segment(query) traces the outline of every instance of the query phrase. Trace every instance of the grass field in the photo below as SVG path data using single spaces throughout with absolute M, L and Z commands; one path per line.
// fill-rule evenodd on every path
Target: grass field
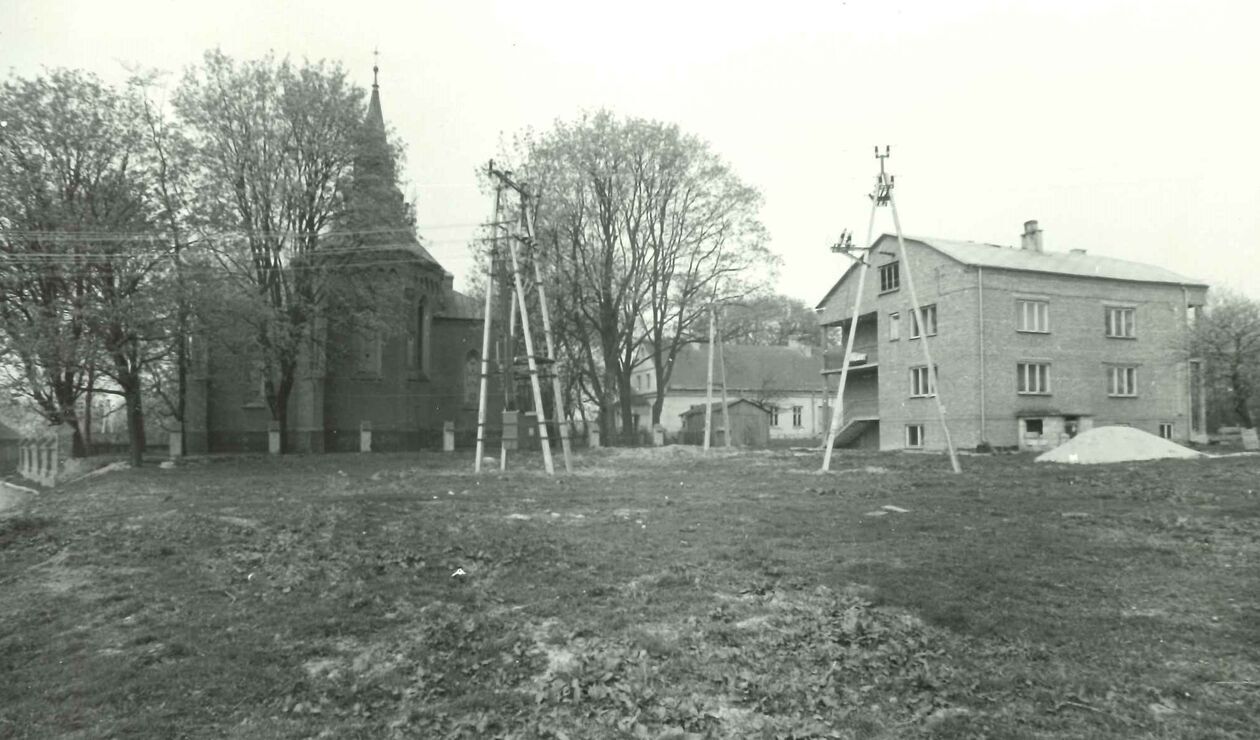
M 786 452 L 701 455 L 673 447 L 659 450 L 598 450 L 579 456 L 575 475 L 549 478 L 533 468 L 473 477 L 467 455 L 343 455 L 195 460 L 178 468 L 114 472 L 44 493 L 0 518 L 0 737 L 671 738 L 944 737 L 1256 737 L 1260 724 L 1260 457 L 1090 467 L 1036 465 L 1025 455 L 965 456 L 960 476 L 938 455 L 842 453 L 827 476 L 814 474 L 820 458 Z

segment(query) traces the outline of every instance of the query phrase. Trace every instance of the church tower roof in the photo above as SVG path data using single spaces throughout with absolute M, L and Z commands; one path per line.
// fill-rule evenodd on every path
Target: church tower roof
M 366 247 L 393 248 L 412 253 L 422 261 L 440 267 L 437 261 L 421 244 L 415 233 L 414 225 L 409 218 L 403 196 L 398 187 L 395 159 L 390 146 L 381 106 L 379 83 L 379 66 L 373 65 L 373 83 L 367 111 L 360 132 L 354 164 L 352 184 L 348 196 L 352 228 L 359 236 L 358 243 Z

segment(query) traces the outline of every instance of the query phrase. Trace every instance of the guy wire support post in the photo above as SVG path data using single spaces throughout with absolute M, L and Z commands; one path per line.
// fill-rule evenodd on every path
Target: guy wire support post
M 884 161 L 889 155 L 889 147 L 885 146 L 885 154 L 880 155 L 876 146 L 876 156 L 881 164 L 880 181 L 883 190 L 879 195 L 890 207 L 896 233 L 901 260 L 905 270 L 907 286 L 910 296 L 913 319 L 919 328 L 922 348 L 927 366 L 926 370 L 928 387 L 932 392 L 949 454 L 952 469 L 955 474 L 962 472 L 945 417 L 945 408 L 941 399 L 936 376 L 936 368 L 931 356 L 927 326 L 924 322 L 914 286 L 912 271 L 893 195 L 894 178 L 884 172 Z
M 526 188 L 522 185 L 521 192 L 523 225 L 526 233 L 526 245 L 533 263 L 536 286 L 541 312 L 547 356 L 552 365 L 553 400 L 555 419 L 560 437 L 563 459 L 566 472 L 572 473 L 571 453 L 569 427 L 564 406 L 559 359 L 555 349 L 544 283 L 542 278 L 541 259 L 537 249 L 537 242 L 535 238 L 531 210 L 531 198 Z
M 554 465 L 546 423 L 546 416 L 539 379 L 538 358 L 534 350 L 534 344 L 529 319 L 527 300 L 517 247 L 518 234 L 513 234 L 508 240 L 516 296 L 519 309 L 526 351 L 526 355 L 538 425 L 540 444 L 542 450 L 545 469 L 550 474 L 554 475 Z M 528 207 L 526 195 L 522 187 L 510 178 L 508 174 L 495 168 L 492 161 L 488 168 L 490 174 L 500 182 L 516 191 L 520 197 L 522 211 Z
M 824 445 L 824 452 L 821 471 L 829 471 L 835 439 L 843 421 L 843 401 L 864 288 L 870 264 L 869 252 L 872 247 L 873 229 L 875 210 L 877 206 L 875 194 L 871 195 L 872 204 L 865 247 L 855 249 L 852 244 L 852 236 L 847 230 L 843 232 L 839 241 L 832 247 L 832 251 L 845 254 L 860 263 L 858 283 L 855 293 L 851 323 L 845 337 L 845 346 L 835 402 L 832 409 L 832 415 Z M 861 251 L 860 256 L 854 257 L 853 251 Z
M 485 431 L 488 401 L 489 369 L 489 362 L 494 289 L 497 278 L 497 263 L 499 259 L 498 240 L 499 221 L 502 185 L 496 182 L 492 223 L 491 250 L 487 276 L 480 369 L 476 453 L 474 471 L 479 474 L 481 470 L 485 444 Z

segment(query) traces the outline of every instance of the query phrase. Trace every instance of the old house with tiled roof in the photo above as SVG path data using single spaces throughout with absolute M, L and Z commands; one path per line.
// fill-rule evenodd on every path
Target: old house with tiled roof
M 840 444 L 864 443 L 884 449 L 941 448 L 945 445 L 933 397 L 939 387 L 952 439 L 957 447 L 1052 447 L 1090 426 L 1125 424 L 1178 441 L 1206 440 L 1202 363 L 1185 355 L 1185 336 L 1206 301 L 1207 285 L 1157 266 L 1089 254 L 1084 250 L 1046 251 L 1036 221 L 1029 221 L 1019 248 L 932 238 L 906 237 L 924 326 L 913 320 L 903 269 L 905 261 L 895 236 L 884 234 L 871 249 L 871 265 L 856 323 L 852 314 L 859 269 L 853 264 L 817 306 L 822 326 L 856 332 L 838 437 Z M 826 353 L 828 376 L 838 375 L 844 352 L 834 349 Z M 935 369 L 927 369 L 919 342 L 930 342 Z
M 744 399 L 766 407 L 770 414 L 770 439 L 819 437 L 825 428 L 826 418 L 825 412 L 826 396 L 821 375 L 822 359 L 812 348 L 800 345 L 784 346 L 723 345 L 728 400 Z M 692 344 L 681 350 L 674 362 L 661 413 L 661 424 L 673 438 L 683 427 L 682 415 L 696 405 L 705 403 L 708 366 L 708 344 Z M 651 422 L 651 410 L 655 395 L 655 375 L 650 366 L 634 373 L 631 380 L 635 393 L 633 409 L 639 429 L 649 429 Z M 721 368 L 715 361 L 713 401 L 720 400 Z

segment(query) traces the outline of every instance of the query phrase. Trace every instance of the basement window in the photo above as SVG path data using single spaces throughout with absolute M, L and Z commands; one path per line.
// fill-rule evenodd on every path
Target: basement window
M 924 433 L 924 425 L 920 424 L 908 424 L 905 428 L 905 446 L 908 448 L 923 448 L 925 436 Z
M 1171 423 L 1163 422 L 1159 424 L 1159 436 L 1162 438 L 1171 440 L 1173 437 L 1173 424 Z

